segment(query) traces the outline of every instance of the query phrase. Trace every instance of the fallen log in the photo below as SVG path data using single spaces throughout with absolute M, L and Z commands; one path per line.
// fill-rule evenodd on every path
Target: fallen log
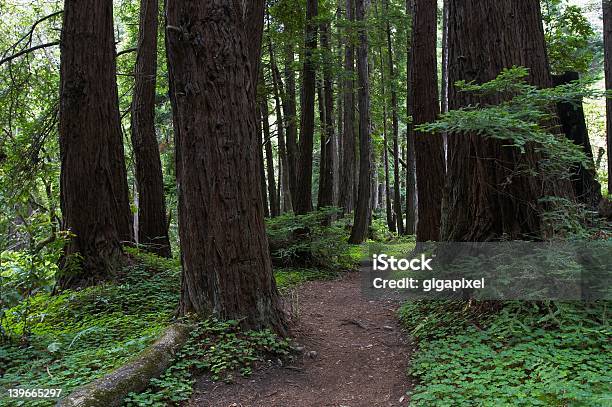
M 85 407 L 107 407 L 120 406 L 127 395 L 131 392 L 139 392 L 144 390 L 148 387 L 150 379 L 159 377 L 171 364 L 174 356 L 187 339 L 188 325 L 175 324 L 166 329 L 162 336 L 135 359 L 114 371 L 76 390 L 66 397 L 58 401 L 57 407 L 70 407 L 74 406 Z

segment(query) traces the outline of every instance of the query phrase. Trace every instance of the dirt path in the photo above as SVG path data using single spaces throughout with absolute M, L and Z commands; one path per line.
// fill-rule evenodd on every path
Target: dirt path
M 299 320 L 294 328 L 294 334 L 298 343 L 304 346 L 304 354 L 299 361 L 292 366 L 271 368 L 257 373 L 246 379 L 240 379 L 234 384 L 214 383 L 202 378 L 195 386 L 195 392 L 188 406 L 241 407 L 253 406 L 280 407 L 368 407 L 409 405 L 405 392 L 411 387 L 406 375 L 409 347 L 399 329 L 395 316 L 396 304 L 384 301 L 369 301 L 361 293 L 358 273 L 350 273 L 338 280 L 307 283 L 300 287 L 298 300 Z

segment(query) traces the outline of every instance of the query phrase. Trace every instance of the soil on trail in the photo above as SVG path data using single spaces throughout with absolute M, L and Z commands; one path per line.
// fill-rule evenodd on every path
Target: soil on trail
M 275 367 L 260 371 L 248 378 L 240 378 L 234 384 L 216 383 L 202 377 L 195 385 L 194 394 L 187 406 L 242 407 L 260 406 L 305 407 L 368 407 L 409 405 L 406 393 L 410 386 L 406 373 L 410 347 L 399 328 L 395 314 L 398 304 L 387 301 L 372 301 L 365 298 L 360 289 L 359 273 L 349 273 L 338 280 L 309 282 L 298 288 L 293 311 L 299 313 L 299 318 L 292 330 L 298 344 L 304 347 L 303 355 L 291 366 Z

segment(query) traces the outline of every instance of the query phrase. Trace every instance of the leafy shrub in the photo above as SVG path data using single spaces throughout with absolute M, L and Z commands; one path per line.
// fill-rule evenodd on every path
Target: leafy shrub
M 276 266 L 285 267 L 301 267 L 342 270 L 351 268 L 355 265 L 348 253 L 349 246 L 347 242 L 350 230 L 347 226 L 346 220 L 332 222 L 331 219 L 339 213 L 335 207 L 321 210 L 302 215 L 285 214 L 281 216 L 267 220 L 267 230 L 272 260 Z

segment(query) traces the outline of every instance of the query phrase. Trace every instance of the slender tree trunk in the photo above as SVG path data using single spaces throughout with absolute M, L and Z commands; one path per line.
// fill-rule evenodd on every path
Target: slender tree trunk
M 603 0 L 603 23 L 604 43 L 605 65 L 605 86 L 607 91 L 612 91 L 612 0 Z M 607 159 L 608 167 L 607 171 L 608 179 L 608 194 L 612 194 L 612 99 L 608 98 L 606 99 L 607 135 Z
M 273 83 L 273 88 L 275 104 L 275 111 L 277 118 L 278 150 L 280 162 L 279 179 L 282 201 L 282 212 L 287 212 L 292 210 L 292 204 L 291 193 L 289 187 L 289 176 L 287 154 L 285 139 L 285 131 L 286 121 L 282 111 L 281 97 L 284 93 L 284 88 L 280 73 L 276 61 L 272 42 L 270 38 L 269 45 L 270 61 Z
M 158 143 L 155 127 L 155 106 L 157 62 L 158 0 L 141 0 L 139 34 L 133 98 L 131 108 L 131 138 L 135 161 L 135 171 L 138 200 L 137 211 L 138 228 L 137 233 L 139 244 L 149 251 L 165 257 L 170 257 L 171 253 L 168 235 L 162 170 Z
M 66 0 L 64 8 L 61 46 L 59 137 L 61 163 L 60 197 L 64 228 L 75 235 L 68 242 L 60 265 L 65 274 L 60 275 L 58 282 L 60 288 L 69 288 L 90 285 L 109 277 L 121 263 L 122 255 L 121 240 L 131 240 L 131 218 L 118 103 L 112 2 L 97 0 Z
M 399 132 L 398 105 L 396 85 L 396 79 L 394 65 L 391 28 L 388 19 L 388 6 L 385 2 L 386 34 L 388 55 L 388 63 L 391 85 L 391 97 L 392 119 L 393 142 L 394 160 L 394 201 L 393 199 L 395 217 L 397 225 L 397 230 L 400 235 L 405 234 L 402 212 L 399 163 Z
M 333 188 L 334 192 L 334 200 L 333 205 L 336 207 L 340 207 L 340 186 L 342 170 L 342 145 L 343 123 L 343 96 L 344 92 L 342 90 L 343 83 L 340 78 L 336 75 L 337 80 L 336 105 L 336 130 L 334 140 L 334 149 L 335 149 L 333 170 L 334 174 L 334 184 Z M 344 39 L 340 28 L 339 27 L 335 33 L 337 46 L 336 51 L 336 62 L 340 64 L 342 60 Z M 344 4 L 344 0 L 337 0 L 336 20 L 340 19 L 342 15 L 342 4 Z
M 295 73 L 293 68 L 294 60 L 294 50 L 291 41 L 287 40 L 285 47 L 285 65 L 284 70 L 286 87 L 285 98 L 283 105 L 285 119 L 287 123 L 286 130 L 286 138 L 287 158 L 288 164 L 287 168 L 289 179 L 289 187 L 292 199 L 292 207 L 294 211 L 296 210 L 297 188 L 297 163 L 298 159 L 297 140 L 297 120 L 295 82 Z
M 321 48 L 324 53 L 323 68 L 323 95 L 324 121 L 322 127 L 324 131 L 321 135 L 321 168 L 319 185 L 318 208 L 334 206 L 334 161 L 336 153 L 334 127 L 333 119 L 334 115 L 333 80 L 332 82 L 332 56 L 329 41 L 329 22 L 320 24 Z
M 441 77 L 441 109 L 442 113 L 448 112 L 448 42 L 448 0 L 444 0 L 443 3 L 442 30 L 442 54 Z
M 270 124 L 269 124 L 267 96 L 264 91 L 264 93 L 260 103 L 260 108 L 262 120 L 263 132 L 264 139 L 263 140 L 266 156 L 267 184 L 269 205 L 270 209 L 270 216 L 275 217 L 279 215 L 280 209 L 276 197 L 277 197 L 275 176 L 273 154 L 272 143 L 270 133 Z M 264 80 L 263 76 L 259 79 L 263 82 Z
M 412 55 L 419 58 L 411 58 L 411 82 L 412 86 L 410 96 L 413 115 L 413 125 L 435 121 L 439 113 L 437 66 L 437 0 L 415 0 L 413 19 L 412 42 Z M 415 132 L 415 148 L 418 202 L 418 218 L 416 236 L 418 242 L 433 241 L 439 241 L 440 235 L 441 206 L 443 195 L 445 173 L 444 162 L 444 149 L 442 136 Z
M 343 154 L 342 167 L 342 181 L 340 185 L 340 198 L 339 202 L 345 214 L 353 211 L 354 207 L 354 190 L 355 174 L 356 152 L 354 126 L 355 128 L 354 75 L 354 49 L 353 30 L 351 25 L 354 21 L 354 0 L 346 0 L 346 17 L 349 22 L 349 26 L 346 30 L 345 59 L 344 63 L 345 77 L 343 88 L 344 95 L 343 106 L 344 112 L 343 125 L 342 150 Z
M 406 174 L 405 178 L 406 188 L 406 221 L 405 234 L 412 235 L 416 233 L 417 212 L 416 166 L 415 147 L 415 136 L 412 129 L 412 125 L 409 120 L 406 131 Z M 411 53 L 412 34 L 407 35 L 407 93 L 409 96 L 412 92 L 411 74 L 410 70 L 411 62 L 414 56 Z M 411 27 L 415 26 L 412 21 L 414 5 L 414 0 L 406 0 L 406 13 L 411 22 Z M 413 115 L 413 108 L 410 101 L 411 97 L 406 97 L 408 115 Z
M 325 176 L 326 170 L 325 166 L 327 160 L 325 146 L 325 130 L 326 114 L 324 100 L 322 80 L 317 80 L 316 90 L 317 94 L 317 102 L 319 113 L 320 152 L 319 157 L 319 175 L 317 205 L 318 208 L 323 208 L 320 204 L 323 191 L 327 189 Z
M 381 86 L 381 91 L 383 103 L 382 110 L 383 108 L 383 161 L 385 176 L 384 184 L 385 194 L 386 219 L 388 227 L 391 232 L 396 232 L 397 228 L 396 229 L 397 224 L 395 220 L 391 197 L 389 164 L 388 153 L 387 116 L 387 104 L 385 80 L 385 74 L 384 53 L 381 45 L 379 52 L 380 56 Z
M 365 26 L 365 21 L 367 13 L 367 0 L 356 0 L 356 20 L 361 24 L 358 33 L 357 68 L 359 85 L 358 89 L 359 119 L 360 160 L 358 194 L 356 206 L 354 223 L 349 240 L 350 243 L 357 244 L 361 243 L 367 238 L 368 228 L 370 222 L 371 210 L 370 206 L 371 186 L 371 145 L 370 122 L 369 78 L 368 59 L 368 40 L 367 29 Z
M 262 112 L 260 106 L 256 106 L 256 112 L 258 126 L 257 143 L 258 147 L 257 152 L 257 162 L 259 166 L 260 182 L 261 195 L 262 199 L 262 203 L 264 210 L 264 217 L 269 219 L 270 215 L 270 207 L 268 199 L 268 193 L 265 173 L 264 156 L 263 150 L 264 148 L 264 141 L 263 133 L 265 128 L 264 123 Z
M 298 174 L 298 183 L 294 203 L 294 209 L 297 214 L 303 214 L 312 211 L 312 167 L 314 132 L 314 109 L 316 86 L 316 73 L 315 68 L 314 53 L 317 47 L 317 25 L 316 20 L 318 12 L 318 0 L 307 0 L 306 5 L 305 53 L 303 66 L 302 93 L 303 91 L 300 129 Z
M 273 275 L 264 223 L 257 150 L 261 148 L 257 141 L 256 92 L 248 50 L 261 40 L 248 31 L 240 2 L 229 5 L 225 1 L 187 2 L 180 0 L 168 0 L 167 7 L 168 58 L 175 96 L 173 116 L 179 130 L 176 146 L 178 154 L 179 216 L 183 272 L 179 314 L 195 313 L 204 317 L 214 315 L 222 319 L 240 319 L 245 328 L 270 328 L 282 334 L 287 332 Z M 180 28 L 185 21 L 190 21 L 189 36 Z
M 562 180 L 547 180 L 540 176 L 528 176 L 516 173 L 518 168 L 536 168 L 542 157 L 531 149 L 522 155 L 517 149 L 503 146 L 508 142 L 498 140 L 486 139 L 477 135 L 456 137 L 449 137 L 448 158 L 447 196 L 442 221 L 442 239 L 452 241 L 488 241 L 502 238 L 519 239 L 531 239 L 544 236 L 545 228 L 541 216 L 544 209 L 539 199 L 547 195 L 571 198 L 572 189 L 570 184 Z M 519 2 L 511 0 L 482 1 L 472 0 L 449 0 L 449 83 L 454 84 L 459 80 L 474 81 L 479 84 L 494 79 L 503 69 L 518 65 L 527 67 L 530 71 L 529 81 L 539 87 L 546 88 L 552 85 L 546 54 L 539 0 L 523 0 Z M 455 109 L 471 105 L 495 104 L 501 102 L 501 97 L 485 97 L 459 91 L 452 85 L 449 90 L 449 109 Z

